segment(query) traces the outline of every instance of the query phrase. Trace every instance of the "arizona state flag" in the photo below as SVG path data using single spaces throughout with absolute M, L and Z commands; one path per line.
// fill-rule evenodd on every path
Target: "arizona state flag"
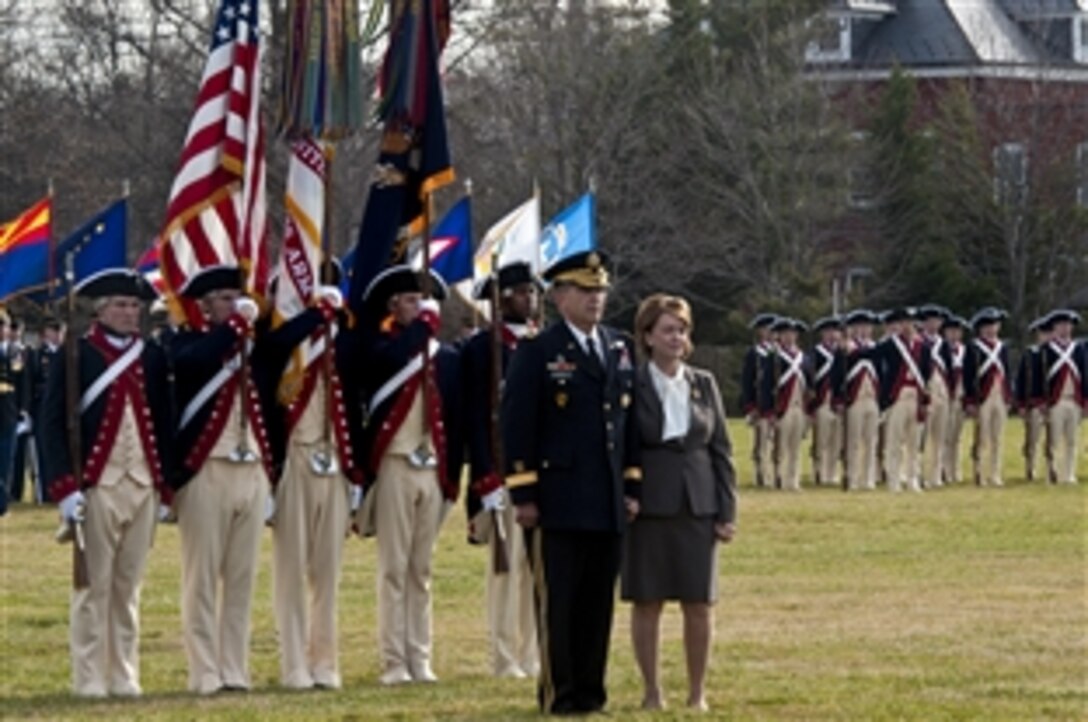
M 5 302 L 16 294 L 45 287 L 50 275 L 49 263 L 50 251 L 52 197 L 46 197 L 25 211 L 16 218 L 0 227 L 0 303 Z
M 349 296 L 349 307 L 362 319 L 362 295 L 371 280 L 389 264 L 400 230 L 422 214 L 424 200 L 428 194 L 452 181 L 454 177 L 449 153 L 438 59 L 448 34 L 448 10 L 444 0 L 394 0 L 391 5 L 390 41 L 380 74 L 382 99 L 378 114 L 384 125 L 378 161 L 372 180 L 356 247 Z

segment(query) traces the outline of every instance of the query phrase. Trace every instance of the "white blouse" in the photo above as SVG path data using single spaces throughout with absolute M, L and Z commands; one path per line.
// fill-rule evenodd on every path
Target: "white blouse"
M 688 433 L 690 426 L 690 386 L 685 372 L 686 368 L 682 363 L 674 377 L 670 377 L 650 361 L 648 365 L 653 385 L 661 402 L 664 413 L 662 440 L 683 439 Z

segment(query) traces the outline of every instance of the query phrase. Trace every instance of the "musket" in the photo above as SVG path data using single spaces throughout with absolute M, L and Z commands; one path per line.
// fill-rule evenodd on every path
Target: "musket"
M 763 477 L 762 456 L 763 444 L 767 443 L 768 439 L 763 439 L 760 424 L 760 404 L 762 392 L 762 360 L 756 350 L 754 390 L 756 413 L 754 428 L 753 460 L 756 471 L 756 485 L 761 488 L 766 485 L 766 481 Z
M 981 408 L 977 406 L 974 421 L 973 435 L 971 453 L 973 465 L 973 471 L 975 486 L 982 486 L 980 462 L 980 448 L 981 436 L 980 432 L 981 420 Z
M 321 448 L 311 458 L 311 468 L 318 476 L 330 476 L 336 473 L 338 468 L 332 433 L 332 417 L 335 401 L 333 390 L 333 366 L 335 354 L 332 323 L 324 323 L 322 331 L 323 346 L 321 367 L 324 396 L 324 409 Z M 333 269 L 331 254 L 332 217 L 331 210 L 331 187 L 333 152 L 333 145 L 329 143 L 323 147 L 324 167 L 323 183 L 324 187 L 323 220 L 321 241 L 322 249 L 322 260 L 320 272 L 321 283 L 332 283 Z
M 68 253 L 65 257 L 65 277 L 67 284 L 67 331 L 65 339 L 66 431 L 72 472 L 78 489 L 82 489 L 83 478 L 82 468 L 81 418 L 79 402 L 81 396 L 78 360 L 78 337 L 74 332 L 75 306 L 75 290 L 74 253 Z M 83 524 L 82 520 L 70 520 L 67 525 L 73 547 L 72 570 L 73 589 L 80 590 L 88 588 L 90 584 Z
M 500 294 L 498 270 L 499 256 L 497 252 L 492 254 L 491 290 L 490 299 L 491 305 L 490 372 L 490 436 L 493 468 L 502 478 L 505 468 L 504 450 L 501 437 L 500 414 L 500 389 L 503 378 L 503 358 L 502 319 L 500 305 Z M 492 555 L 492 566 L 495 574 L 505 574 L 509 572 L 510 564 L 507 547 L 507 539 L 501 512 L 493 509 L 490 513 L 493 530 L 491 537 Z
M 1032 405 L 1032 367 L 1033 363 L 1031 347 L 1026 350 L 1027 357 L 1024 362 L 1025 374 L 1023 394 L 1024 402 L 1022 409 L 1024 426 L 1024 443 L 1022 452 L 1025 461 L 1026 479 L 1029 483 L 1034 481 L 1034 452 L 1037 446 L 1034 424 L 1032 422 L 1032 416 L 1034 412 Z

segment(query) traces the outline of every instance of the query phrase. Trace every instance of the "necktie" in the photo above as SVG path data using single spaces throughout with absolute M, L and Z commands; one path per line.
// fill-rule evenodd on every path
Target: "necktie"
M 595 338 L 592 336 L 586 336 L 586 350 L 591 365 L 595 370 L 603 373 L 603 366 L 596 347 Z

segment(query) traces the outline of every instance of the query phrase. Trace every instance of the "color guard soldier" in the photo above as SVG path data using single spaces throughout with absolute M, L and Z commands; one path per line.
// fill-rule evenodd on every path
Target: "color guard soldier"
M 261 356 L 250 340 L 258 312 L 255 302 L 241 294 L 241 273 L 237 267 L 211 267 L 190 278 L 181 291 L 187 297 L 198 301 L 210 327 L 206 330 L 183 329 L 172 338 L 171 347 L 176 386 L 177 432 L 176 440 L 177 468 L 174 508 L 180 532 L 182 559 L 182 622 L 189 669 L 189 690 L 202 694 L 248 690 L 250 683 L 248 664 L 251 607 L 262 530 L 270 511 L 271 455 L 256 381 L 260 376 L 254 365 Z
M 1077 484 L 1076 467 L 1079 428 L 1083 414 L 1088 409 L 1088 350 L 1083 343 L 1077 344 L 1072 337 L 1073 329 L 1082 319 L 1075 311 L 1063 309 L 1048 313 L 1047 322 L 1052 329 L 1052 337 L 1042 349 L 1042 366 L 1045 371 L 1045 392 L 1049 430 L 1049 458 L 1051 462 L 1050 481 L 1055 482 Z
M 970 323 L 976 336 L 967 348 L 964 366 L 965 412 L 976 420 L 975 435 L 972 452 L 976 485 L 1002 486 L 1002 452 L 1004 428 L 1011 399 L 1010 368 L 1007 349 L 998 336 L 1002 322 L 1008 315 L 1003 311 L 989 307 L 978 312 Z
M 34 421 L 33 431 L 36 468 L 35 474 L 39 488 L 35 490 L 37 500 L 44 501 L 47 496 L 44 475 L 42 471 L 44 456 L 44 441 L 41 421 L 43 417 L 45 392 L 51 368 L 62 352 L 64 328 L 60 320 L 49 318 L 42 326 L 40 347 L 31 355 L 31 414 Z
M 541 664 L 537 698 L 542 711 L 553 714 L 584 714 L 601 710 L 606 703 L 605 676 L 623 531 L 638 512 L 641 477 L 635 409 L 635 374 L 633 342 L 631 338 L 601 324 L 609 281 L 604 254 L 594 251 L 576 254 L 556 263 L 544 274 L 561 318 L 533 339 L 522 342 L 512 358 L 503 395 L 502 415 L 508 474 L 507 480 L 518 523 L 527 530 L 535 580 Z
M 876 314 L 866 309 L 858 309 L 845 316 L 848 337 L 836 357 L 836 365 L 832 371 L 836 406 L 842 409 L 845 441 L 844 472 L 849 490 L 874 490 L 877 476 L 877 439 L 880 417 L 880 384 L 875 344 L 872 339 L 872 327 L 878 320 Z
M 18 426 L 29 418 L 27 411 L 30 403 L 30 392 L 25 350 L 14 340 L 11 318 L 5 309 L 0 309 L 0 482 L 10 503 L 17 503 L 22 500 L 23 480 L 14 478 L 13 472 Z
M 964 419 L 963 397 L 964 393 L 963 380 L 963 367 L 966 348 L 963 342 L 963 334 L 968 328 L 968 322 L 959 315 L 951 315 L 942 325 L 943 347 L 945 364 L 948 370 L 949 404 L 949 417 L 945 444 L 943 480 L 945 484 L 958 483 L 962 482 L 961 442 Z
M 359 450 L 353 444 L 363 425 L 359 394 L 355 381 L 361 359 L 357 334 L 350 332 L 337 285 L 318 286 L 315 305 L 267 333 L 262 344 L 263 364 L 270 368 L 277 389 L 274 419 L 268 420 L 276 469 L 280 471 L 274 490 L 273 518 L 274 608 L 280 645 L 280 681 L 285 687 L 336 689 L 342 686 L 338 663 L 337 602 L 343 545 L 349 528 L 350 514 L 362 498 L 362 471 L 356 461 Z
M 775 480 L 774 443 L 773 439 L 774 423 L 759 412 L 764 360 L 775 351 L 775 342 L 771 327 L 778 318 L 774 314 L 760 313 L 749 323 L 756 335 L 755 343 L 746 352 L 742 369 L 740 406 L 754 432 L 754 439 L 752 456 L 756 485 L 760 487 L 773 485 Z
M 1042 364 L 1042 351 L 1050 340 L 1051 330 L 1048 317 L 1040 317 L 1029 325 L 1028 331 L 1034 334 L 1034 343 L 1025 348 L 1020 358 L 1014 387 L 1016 407 L 1024 422 L 1024 438 L 1023 453 L 1027 481 L 1034 481 L 1037 451 L 1043 436 L 1043 431 L 1046 421 L 1045 375 Z M 1049 447 L 1043 450 L 1049 461 Z
M 813 385 L 813 396 L 808 410 L 813 420 L 813 437 L 812 442 L 814 474 L 817 485 L 826 483 L 838 486 L 840 482 L 838 466 L 842 458 L 843 441 L 841 416 L 834 402 L 832 370 L 842 342 L 842 321 L 837 317 L 826 317 L 815 322 L 812 329 L 820 335 L 820 340 L 813 348 L 808 363 Z
M 83 697 L 140 696 L 139 659 L 139 593 L 161 500 L 168 504 L 171 492 L 164 475 L 170 452 L 171 434 L 166 361 L 162 349 L 139 338 L 142 305 L 155 297 L 155 292 L 134 270 L 118 269 L 99 272 L 76 286 L 77 295 L 94 300 L 97 319 L 77 344 L 78 399 L 68 397 L 65 354 L 53 358 L 39 420 L 49 494 L 59 505 L 63 520 L 76 524 L 73 543 L 83 542 L 89 586 L 72 591 L 70 614 L 70 645 L 73 693 Z M 77 479 L 69 446 L 68 417 L 75 412 L 79 417 L 80 474 Z
M 469 339 L 462 350 L 463 398 L 471 402 L 464 404 L 466 437 L 470 466 L 470 480 L 466 496 L 470 542 L 477 544 L 505 544 L 509 568 L 505 573 L 497 573 L 492 562 L 486 566 L 486 603 L 494 674 L 499 677 L 522 678 L 539 674 L 539 663 L 533 605 L 533 580 L 523 534 L 516 524 L 513 505 L 509 503 L 501 469 L 496 468 L 492 433 L 502 433 L 492 407 L 493 385 L 503 379 L 511 357 L 521 341 L 537 335 L 533 320 L 537 308 L 539 283 L 528 263 L 516 262 L 500 268 L 498 275 L 502 330 L 502 369 L 497 380 L 493 373 L 492 328 L 487 327 Z M 492 282 L 490 278 L 476 289 L 476 299 L 485 301 L 492 298 Z
M 912 307 L 894 310 L 885 318 L 885 322 L 893 332 L 880 345 L 881 406 L 884 417 L 884 469 L 889 491 L 899 492 L 903 483 L 912 491 L 921 491 L 919 481 L 913 470 L 918 468 L 917 458 L 919 453 L 919 429 L 925 417 L 927 379 L 930 372 L 930 360 L 925 345 L 914 324 L 916 312 Z
M 927 405 L 922 440 L 923 457 L 921 475 L 922 484 L 927 488 L 935 488 L 943 485 L 946 445 L 945 441 L 948 431 L 950 399 L 950 371 L 946 357 L 945 343 L 941 332 L 944 322 L 951 314 L 946 308 L 933 304 L 928 304 L 919 308 L 919 318 L 922 324 L 922 336 L 929 359 L 930 372 L 927 381 L 926 389 Z
M 382 663 L 381 683 L 385 685 L 438 681 L 432 669 L 432 629 L 431 566 L 435 543 L 443 520 L 458 493 L 462 452 L 457 436 L 459 429 L 459 367 L 456 353 L 435 340 L 440 324 L 439 301 L 447 297 L 446 285 L 432 270 L 429 282 L 422 273 L 403 265 L 391 267 L 376 276 L 364 293 L 364 392 L 369 396 L 362 448 L 368 486 L 357 524 L 364 535 L 377 535 L 378 626 Z M 422 294 L 426 283 L 434 293 L 430 299 Z
M 779 336 L 776 351 L 764 360 L 764 380 L 762 392 L 763 406 L 761 410 L 764 417 L 772 420 L 774 425 L 775 454 L 777 486 L 790 491 L 800 491 L 800 448 L 808 421 L 806 412 L 811 385 L 805 363 L 805 356 L 798 346 L 798 335 L 808 329 L 800 320 L 788 318 L 779 318 L 771 328 Z

